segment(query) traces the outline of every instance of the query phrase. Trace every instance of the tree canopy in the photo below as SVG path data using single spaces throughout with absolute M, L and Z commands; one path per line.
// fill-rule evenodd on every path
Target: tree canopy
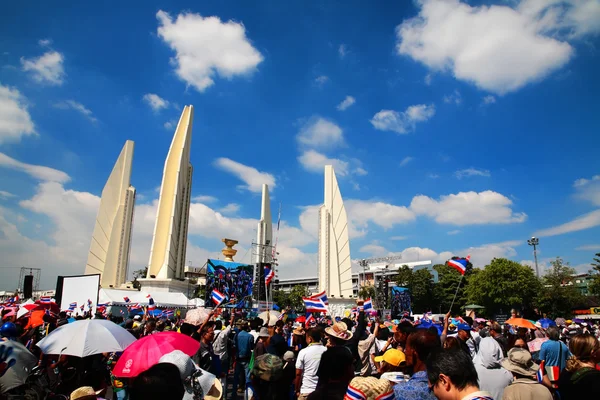
M 555 260 L 551 261 L 551 268 L 541 279 L 542 286 L 536 301 L 538 309 L 543 313 L 547 313 L 550 318 L 563 317 L 567 317 L 571 316 L 573 308 L 582 302 L 582 296 L 577 288 L 571 284 L 572 276 L 576 271 L 572 268 L 558 256 Z

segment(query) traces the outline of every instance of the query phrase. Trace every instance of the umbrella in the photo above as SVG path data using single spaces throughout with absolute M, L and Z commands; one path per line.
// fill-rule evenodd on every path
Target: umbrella
M 567 325 L 566 324 L 566 322 L 564 318 L 556 318 L 555 321 L 556 325 L 561 326 Z
M 200 347 L 200 343 L 188 336 L 175 332 L 161 332 L 139 339 L 125 350 L 117 362 L 113 370 L 113 374 L 118 377 L 125 378 L 129 378 L 134 377 L 158 363 L 162 356 L 175 350 L 179 350 L 190 356 L 194 356 Z
M 280 312 L 273 310 L 269 312 L 269 318 L 267 318 L 267 313 L 266 311 L 259 314 L 258 317 L 259 318 L 263 320 L 265 324 L 268 324 L 268 326 L 274 326 L 276 322 L 281 314 Z
M 96 319 L 94 320 L 81 320 L 61 326 L 52 332 L 46 337 L 40 341 L 37 345 L 45 354 L 56 354 L 69 355 L 79 357 L 84 357 L 100 353 L 121 352 L 137 339 L 125 329 L 114 323 L 107 320 Z
M 205 308 L 199 307 L 194 309 L 187 311 L 186 316 L 184 322 L 194 325 L 200 325 L 204 323 L 208 317 L 208 312 Z
M 542 318 L 537 322 L 541 325 L 543 329 L 546 329 L 550 327 L 551 326 L 556 326 L 556 323 L 550 319 L 546 318 Z
M 14 364 L 8 367 L 8 369 L 0 378 L 0 387 L 3 393 L 24 384 L 29 375 L 31 370 L 37 363 L 37 358 L 24 346 L 18 342 L 14 341 L 4 341 L 0 343 L 0 354 L 8 356 L 3 362 L 10 364 L 14 359 Z
M 530 352 L 534 353 L 532 352 L 540 351 L 541 347 L 541 345 L 545 342 L 549 340 L 548 338 L 537 338 L 527 343 Z
M 507 320 L 506 319 L 505 324 L 517 327 L 525 328 L 530 329 L 537 329 L 537 327 L 532 323 L 528 320 L 521 318 L 511 318 Z

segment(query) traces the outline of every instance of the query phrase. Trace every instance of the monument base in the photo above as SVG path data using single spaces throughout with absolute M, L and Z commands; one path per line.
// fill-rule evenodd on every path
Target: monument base
M 342 318 L 346 317 L 350 315 L 350 310 L 354 307 L 356 307 L 356 299 L 352 298 L 337 298 L 329 297 L 328 300 L 329 304 L 328 307 L 330 315 L 335 317 L 338 316 Z
M 189 297 L 190 297 L 190 292 L 194 290 L 195 286 L 187 281 L 183 281 L 175 279 L 166 279 L 146 278 L 138 279 L 138 281 L 141 285 L 141 290 L 147 292 L 169 292 L 182 293 Z

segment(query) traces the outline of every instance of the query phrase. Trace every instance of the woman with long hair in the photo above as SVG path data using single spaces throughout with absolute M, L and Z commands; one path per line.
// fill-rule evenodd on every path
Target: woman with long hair
M 561 400 L 579 399 L 583 398 L 596 399 L 600 398 L 600 372 L 596 368 L 596 364 L 600 362 L 600 342 L 593 336 L 589 334 L 580 334 L 571 338 L 569 345 L 569 349 L 572 355 L 567 361 L 566 369 L 561 373 L 558 386 Z

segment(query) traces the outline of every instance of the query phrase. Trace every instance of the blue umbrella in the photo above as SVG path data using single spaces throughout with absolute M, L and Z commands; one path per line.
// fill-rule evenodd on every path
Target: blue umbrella
M 544 319 L 541 319 L 537 322 L 543 327 L 541 328 L 546 329 L 552 326 L 556 326 L 556 324 L 553 320 L 546 318 L 542 318 Z

